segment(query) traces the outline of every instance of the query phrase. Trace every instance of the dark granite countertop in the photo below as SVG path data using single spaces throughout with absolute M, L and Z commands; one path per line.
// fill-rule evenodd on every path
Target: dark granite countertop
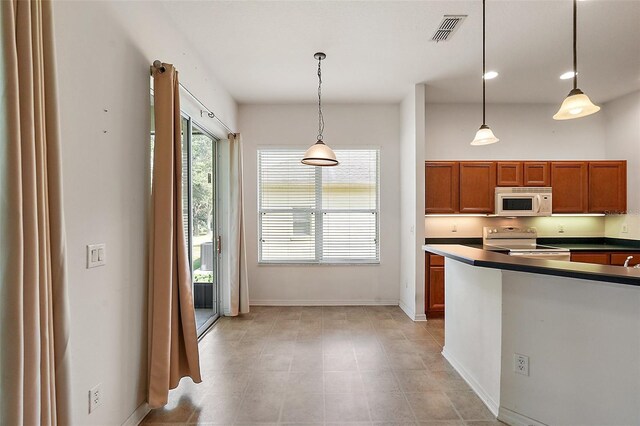
M 558 276 L 613 283 L 640 286 L 640 269 L 628 268 L 617 266 L 602 265 L 574 262 L 513 257 L 509 255 L 466 246 L 458 244 L 428 244 L 423 246 L 424 250 L 474 266 L 523 272 L 545 275 Z
M 592 237 L 541 237 L 537 239 L 538 244 L 570 249 L 568 250 L 573 251 L 588 252 L 609 251 L 614 251 L 627 252 L 640 251 L 640 241 L 623 239 Z M 458 244 L 476 248 L 482 249 L 482 238 L 425 238 L 425 244 Z

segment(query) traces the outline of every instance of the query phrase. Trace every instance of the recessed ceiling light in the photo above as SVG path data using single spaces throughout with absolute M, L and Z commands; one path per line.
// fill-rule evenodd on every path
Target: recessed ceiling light
M 496 78 L 499 74 L 498 72 L 494 71 L 489 71 L 485 73 L 483 77 L 486 80 L 488 80 Z
M 564 80 L 569 79 L 574 77 L 574 71 L 568 71 L 564 73 L 560 76 L 560 79 Z

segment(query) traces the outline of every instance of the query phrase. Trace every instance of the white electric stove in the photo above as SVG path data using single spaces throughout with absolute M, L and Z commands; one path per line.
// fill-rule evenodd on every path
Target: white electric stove
M 483 227 L 483 247 L 485 250 L 498 251 L 508 251 L 508 255 L 529 258 L 559 260 L 570 261 L 570 251 L 567 249 L 537 244 L 537 228 L 529 227 L 503 226 L 498 227 Z

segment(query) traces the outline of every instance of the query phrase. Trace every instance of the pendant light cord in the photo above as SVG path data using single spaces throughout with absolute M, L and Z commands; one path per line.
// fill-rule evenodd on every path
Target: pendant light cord
M 317 72 L 319 84 L 318 85 L 318 117 L 319 121 L 318 126 L 318 132 L 317 141 L 323 141 L 324 120 L 322 111 L 321 94 L 322 77 L 321 76 L 321 60 L 323 59 L 319 58 L 318 63 L 318 72 Z
M 486 93 L 485 86 L 485 72 L 486 74 L 485 67 L 485 0 L 483 0 L 482 5 L 483 5 L 482 22 L 483 31 L 482 36 L 482 42 L 483 46 L 482 55 L 482 79 L 483 101 L 483 125 L 486 125 L 486 98 L 485 91 Z
M 573 0 L 573 68 L 574 72 L 573 85 L 573 90 L 577 89 L 577 76 L 578 72 L 577 67 L 577 0 Z

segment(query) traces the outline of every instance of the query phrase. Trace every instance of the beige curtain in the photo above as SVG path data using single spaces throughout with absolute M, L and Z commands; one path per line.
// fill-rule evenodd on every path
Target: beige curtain
M 201 382 L 196 328 L 186 241 L 183 231 L 182 208 L 182 183 L 181 122 L 178 73 L 171 64 L 163 64 L 165 71 L 153 68 L 155 131 L 152 186 L 149 273 L 149 371 L 148 402 L 153 409 L 167 404 L 168 391 L 176 387 L 182 377 L 189 376 L 197 383 Z
M 229 316 L 236 316 L 241 313 L 249 313 L 249 298 L 246 247 L 245 220 L 244 209 L 242 139 L 240 134 L 228 134 L 229 144 L 230 173 L 229 240 L 229 292 L 228 296 L 229 304 Z
M 58 121 L 52 7 L 48 0 L 16 1 L 2 1 L 0 8 L 2 32 L 0 130 L 0 279 L 0 425 L 70 425 L 68 302 L 67 298 L 60 142 Z

